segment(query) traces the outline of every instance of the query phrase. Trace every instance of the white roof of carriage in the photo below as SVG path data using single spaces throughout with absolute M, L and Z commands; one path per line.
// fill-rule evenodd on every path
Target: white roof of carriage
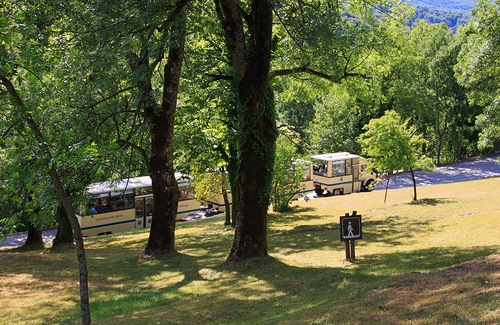
M 152 182 L 150 176 L 143 176 L 139 177 L 136 177 L 113 181 L 109 181 L 98 183 L 94 183 L 88 186 L 87 192 L 92 195 L 108 192 L 116 192 L 120 191 L 131 190 L 137 188 L 149 187 L 152 186 Z M 175 176 L 179 183 L 186 181 L 186 177 L 181 173 L 176 172 Z
M 360 156 L 358 155 L 352 154 L 348 152 L 336 152 L 338 153 L 334 153 L 315 155 L 311 156 L 311 158 L 316 159 L 327 161 L 338 161 L 348 159 L 360 158 Z

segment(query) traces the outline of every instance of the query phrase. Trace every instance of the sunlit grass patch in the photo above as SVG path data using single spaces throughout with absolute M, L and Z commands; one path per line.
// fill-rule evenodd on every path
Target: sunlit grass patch
M 284 214 L 270 213 L 268 236 L 269 256 L 235 264 L 224 264 L 232 244 L 234 230 L 224 225 L 223 215 L 192 222 L 178 223 L 176 234 L 177 253 L 162 257 L 149 257 L 142 254 L 149 234 L 147 229 L 85 239 L 89 272 L 91 311 L 94 324 L 369 324 L 393 324 L 416 323 L 422 324 L 491 323 L 499 322 L 500 263 L 498 258 L 500 231 L 500 213 L 497 203 L 500 192 L 499 179 L 418 188 L 420 201 L 412 203 L 411 189 L 389 191 L 387 204 L 383 204 L 384 192 L 379 191 L 304 201 L 294 202 L 292 211 Z M 79 323 L 78 273 L 74 246 L 68 246 L 59 250 L 21 251 L 0 251 L 0 323 L 67 324 Z M 356 261 L 345 261 L 345 250 L 339 234 L 339 217 L 356 210 L 363 217 L 363 239 L 356 242 Z

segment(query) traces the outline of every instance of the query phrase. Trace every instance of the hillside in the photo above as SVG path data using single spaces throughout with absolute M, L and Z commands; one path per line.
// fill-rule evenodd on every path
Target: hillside
M 414 6 L 419 7 L 431 8 L 436 9 L 455 10 L 464 11 L 468 11 L 473 8 L 475 4 L 475 0 L 457 0 L 459 1 L 451 0 L 415 0 L 411 1 Z
M 454 1 L 448 0 L 439 1 L 425 0 L 416 0 L 411 2 L 416 8 L 416 13 L 412 23 L 419 20 L 423 20 L 429 23 L 437 24 L 444 22 L 454 33 L 460 25 L 465 25 L 471 18 L 471 10 L 474 6 L 475 1 L 471 0 Z
M 466 182 L 418 187 L 420 201 L 411 203 L 411 188 L 389 190 L 388 201 L 384 203 L 384 191 L 376 191 L 294 202 L 292 212 L 280 214 L 270 213 L 268 228 L 269 256 L 237 264 L 224 264 L 232 243 L 234 231 L 224 225 L 223 216 L 215 216 L 198 221 L 179 223 L 176 232 L 177 254 L 156 258 L 140 255 L 148 239 L 148 230 L 86 238 L 92 320 L 93 324 L 186 324 L 265 325 L 340 324 L 500 324 L 500 306 L 497 295 L 500 291 L 500 211 L 496 203 L 500 194 L 500 177 Z M 79 324 L 78 285 L 74 245 L 44 250 L 0 249 L 0 324 Z M 363 238 L 356 242 L 356 261 L 345 261 L 345 244 L 339 240 L 339 217 L 355 209 L 363 218 Z

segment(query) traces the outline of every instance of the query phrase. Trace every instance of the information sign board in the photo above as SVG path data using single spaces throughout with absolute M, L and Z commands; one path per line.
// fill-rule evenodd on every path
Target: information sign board
M 356 215 L 354 212 L 353 215 L 340 216 L 340 235 L 342 241 L 346 241 L 362 239 L 362 230 L 361 215 Z

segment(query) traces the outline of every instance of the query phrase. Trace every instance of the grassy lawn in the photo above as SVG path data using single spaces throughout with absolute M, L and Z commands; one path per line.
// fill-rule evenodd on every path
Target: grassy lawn
M 176 239 L 178 254 L 160 259 L 151 259 L 140 256 L 149 233 L 141 231 L 86 239 L 90 285 L 91 311 L 94 324 L 436 324 L 500 324 L 500 178 L 418 188 L 419 202 L 411 203 L 412 189 L 390 190 L 385 205 L 383 191 L 294 202 L 292 212 L 285 214 L 271 214 L 269 220 L 269 257 L 232 265 L 223 264 L 232 244 L 233 230 L 223 225 L 223 216 L 178 224 Z M 74 246 L 55 250 L 27 251 L 21 248 L 0 250 L 0 324 L 68 324 L 79 323 L 78 273 Z M 346 262 L 343 243 L 339 239 L 339 217 L 354 210 L 363 217 L 363 239 L 356 242 L 356 262 Z

